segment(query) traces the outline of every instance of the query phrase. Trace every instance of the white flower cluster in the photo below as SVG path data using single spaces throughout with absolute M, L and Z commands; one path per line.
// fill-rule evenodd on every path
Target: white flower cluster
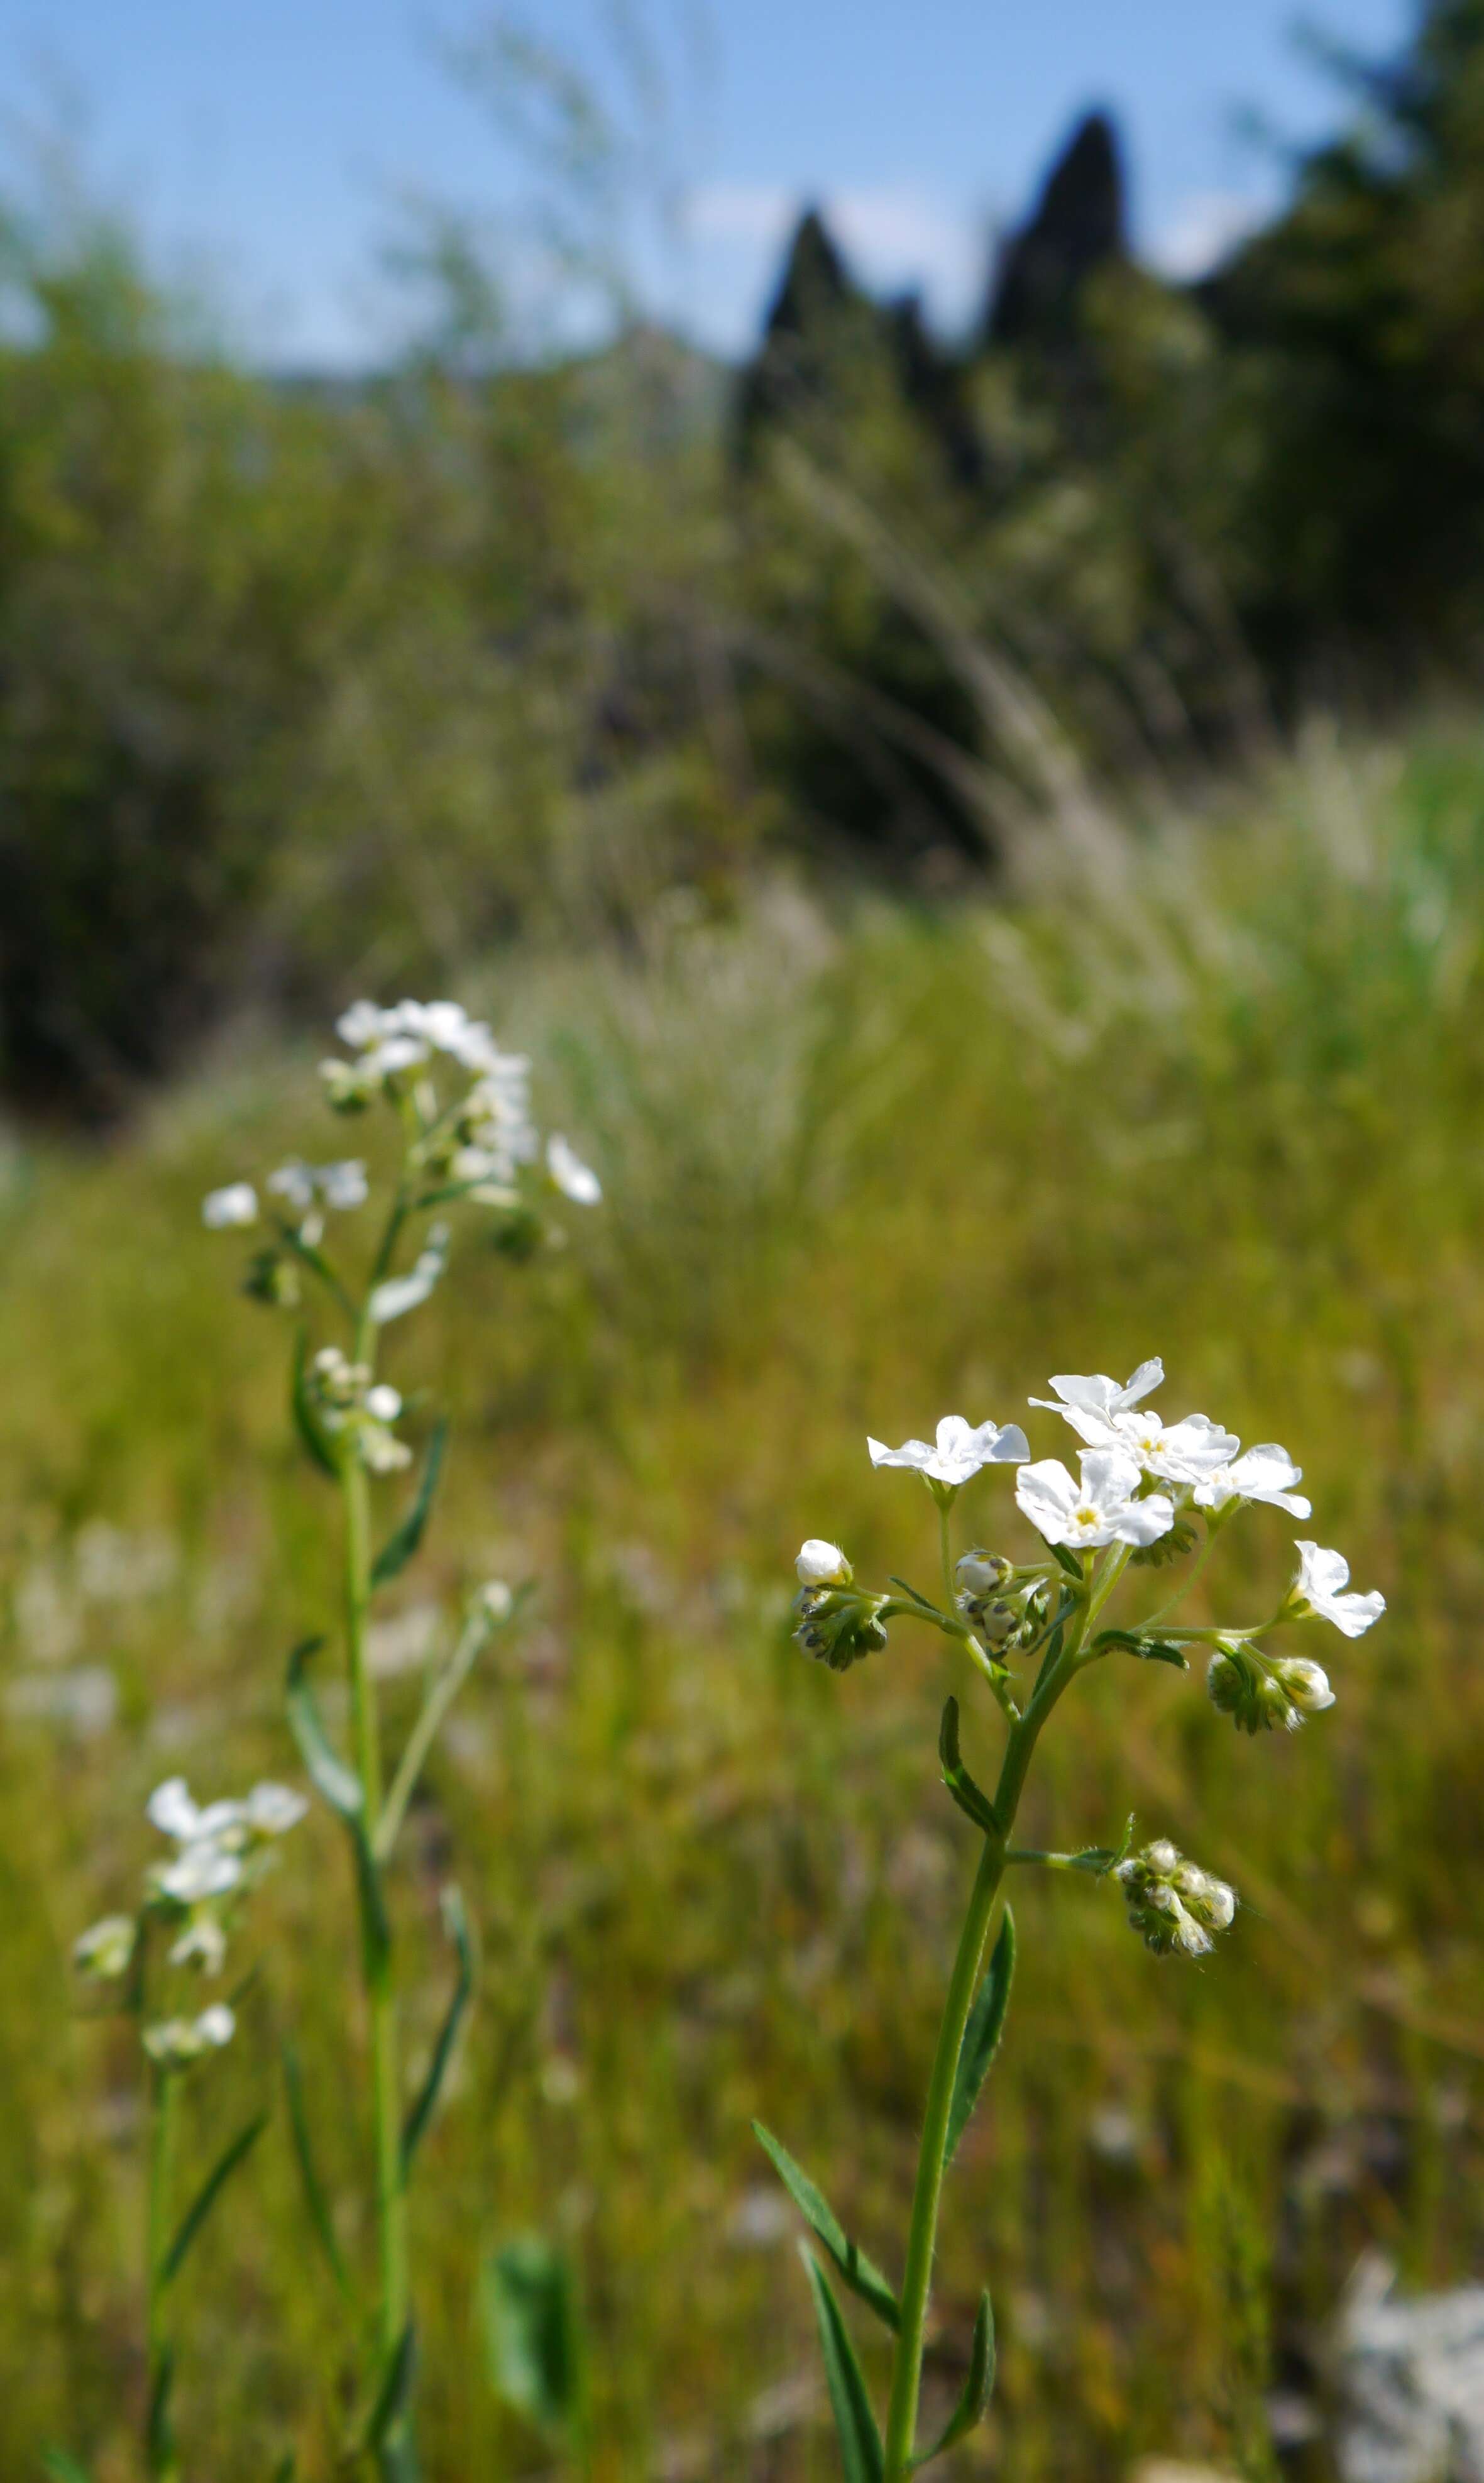
M 872 1466 L 915 1470 L 944 1510 L 973 1475 L 995 1463 L 1017 1466 L 1016 1506 L 1050 1547 L 1078 1555 L 1116 1545 L 1154 1564 L 1192 1548 L 1197 1511 L 1214 1532 L 1240 1504 L 1262 1503 L 1307 1518 L 1312 1504 L 1295 1490 L 1303 1473 L 1285 1448 L 1270 1442 L 1243 1450 L 1238 1436 L 1201 1412 L 1169 1424 L 1147 1401 L 1164 1377 L 1162 1361 L 1153 1357 L 1122 1383 L 1104 1375 L 1057 1374 L 1051 1399 L 1031 1398 L 1030 1404 L 1055 1412 L 1085 1441 L 1075 1477 L 1059 1458 L 1030 1461 L 1028 1440 L 1020 1426 L 944 1416 L 932 1442 L 913 1437 L 894 1450 L 872 1436 L 866 1440 Z M 1270 1660 L 1241 1632 L 1220 1639 L 1207 1677 L 1212 1701 L 1251 1733 L 1279 1724 L 1290 1727 L 1334 1702 L 1325 1671 L 1306 1659 Z M 1046 1564 L 1017 1572 L 1002 1556 L 975 1549 L 960 1558 L 953 1582 L 957 1616 L 999 1652 L 1044 1642 L 1051 1601 Z M 1340 1554 L 1300 1538 L 1298 1575 L 1269 1626 L 1319 1617 L 1357 1638 L 1386 1611 L 1382 1594 L 1347 1591 L 1349 1569 Z M 836 1545 L 811 1537 L 798 1557 L 803 1616 L 797 1635 L 810 1652 L 826 1652 L 823 1603 L 849 1586 L 850 1567 Z M 884 1635 L 873 1616 L 871 1645 Z M 1175 1631 L 1176 1640 L 1214 1634 Z
M 142 1914 L 106 1916 L 84 1932 L 73 1946 L 74 1964 L 92 1981 L 114 1981 L 126 1974 L 137 1953 L 146 1916 L 162 1916 L 172 1934 L 167 1962 L 216 1974 L 225 1960 L 228 1911 L 263 1870 L 267 1849 L 304 1817 L 308 1806 L 303 1795 L 275 1781 L 261 1781 L 244 1798 L 199 1805 L 181 1777 L 160 1783 L 146 1803 L 146 1818 L 177 1848 L 171 1859 L 148 1866 Z M 142 2037 L 146 2050 L 162 2067 L 178 2068 L 229 2042 L 234 2024 L 231 2010 L 219 2003 L 193 2019 L 175 2017 L 150 2026 Z
M 363 1206 L 369 1193 L 365 1164 L 358 1160 L 347 1160 L 317 1166 L 293 1158 L 268 1176 L 263 1187 L 275 1197 L 281 1199 L 302 1239 L 313 1246 L 323 1234 L 324 1210 L 346 1211 Z M 202 1221 L 209 1230 L 250 1228 L 258 1221 L 262 1210 L 253 1185 L 243 1180 L 208 1193 L 202 1204 Z
M 1183 1857 L 1169 1839 L 1158 1839 L 1115 1866 L 1127 1903 L 1129 1922 L 1154 1953 L 1199 1957 L 1211 1952 L 1212 1934 L 1228 1929 L 1235 1916 L 1236 1897 L 1231 1886 Z
M 318 1417 L 327 1434 L 346 1440 L 362 1464 L 373 1474 L 386 1474 L 406 1468 L 411 1461 L 411 1450 L 396 1437 L 391 1428 L 404 1410 L 400 1391 L 385 1382 L 375 1382 L 367 1366 L 352 1362 L 338 1347 L 326 1347 L 313 1355 L 307 1378 Z M 396 1316 L 396 1307 L 383 1312 L 384 1319 Z

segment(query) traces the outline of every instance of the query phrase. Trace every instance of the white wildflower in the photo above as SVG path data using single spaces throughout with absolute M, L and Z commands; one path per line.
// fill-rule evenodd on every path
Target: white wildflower
M 599 1204 L 602 1194 L 598 1177 L 578 1157 L 564 1135 L 554 1134 L 547 1141 L 546 1161 L 549 1177 L 557 1189 L 573 1203 L 588 1206 Z
M 238 1182 L 211 1191 L 202 1201 L 202 1224 L 213 1230 L 251 1226 L 258 1219 L 259 1208 L 255 1190 L 250 1183 Z
M 222 1970 L 226 1951 L 226 1936 L 219 1917 L 207 1908 L 192 1912 L 184 1929 L 168 1953 L 170 1962 L 178 1965 L 197 1964 L 204 1974 L 215 1975 Z
M 242 1805 L 226 1799 L 202 1807 L 190 1795 L 185 1779 L 178 1776 L 164 1780 L 149 1797 L 145 1815 L 159 1831 L 183 1844 L 219 1841 L 242 1825 Z
M 854 1576 L 851 1565 L 839 1547 L 821 1538 L 808 1538 L 802 1545 L 795 1562 L 796 1572 L 802 1586 L 808 1588 L 850 1585 Z
M 178 1904 L 193 1907 L 227 1893 L 241 1883 L 245 1868 L 240 1855 L 215 1843 L 196 1842 L 185 1845 L 175 1860 L 157 1867 L 151 1877 L 159 1891 Z
M 1142 1473 L 1133 1459 L 1116 1451 L 1091 1451 L 1081 1454 L 1079 1482 L 1058 1459 L 1023 1465 L 1017 1479 L 1016 1499 L 1021 1511 L 1049 1543 L 1094 1549 L 1116 1541 L 1143 1547 L 1169 1531 L 1176 1516 L 1171 1499 L 1162 1494 L 1135 1498 Z
M 248 1826 L 255 1835 L 274 1837 L 286 1833 L 307 1814 L 307 1800 L 298 1791 L 271 1780 L 263 1780 L 252 1788 L 242 1806 Z
M 1020 1464 L 1029 1456 L 1029 1444 L 1020 1426 L 999 1427 L 990 1420 L 972 1428 L 963 1416 L 947 1415 L 938 1423 L 933 1445 L 914 1437 L 895 1450 L 869 1436 L 867 1444 L 872 1466 L 906 1468 L 920 1472 L 931 1482 L 955 1491 L 986 1465 L 998 1462 Z
M 146 2029 L 142 2039 L 146 2051 L 162 2069 L 178 2069 L 190 2065 L 209 2051 L 222 2048 L 233 2038 L 236 2021 L 232 2010 L 225 2004 L 217 2003 L 193 2019 L 178 2017 L 162 2021 Z
M 475 1606 L 492 1625 L 499 1626 L 509 1620 L 515 1608 L 515 1595 L 507 1583 L 497 1578 L 486 1582 L 476 1590 L 473 1600 Z
M 364 1400 L 365 1411 L 376 1421 L 384 1425 L 395 1422 L 401 1414 L 403 1402 L 399 1390 L 386 1383 L 377 1383 L 367 1389 Z
M 1301 1538 L 1296 1545 L 1300 1558 L 1300 1568 L 1289 1594 L 1289 1611 L 1292 1617 L 1321 1616 L 1333 1622 L 1346 1637 L 1354 1639 L 1364 1634 L 1386 1611 L 1385 1597 L 1377 1590 L 1366 1594 L 1348 1592 L 1349 1565 L 1339 1553 Z
M 133 1956 L 137 1935 L 137 1926 L 134 1916 L 116 1914 L 100 1919 L 84 1932 L 73 1944 L 72 1959 L 78 1969 L 93 1980 L 112 1980 L 125 1973 Z
M 1217 1513 L 1234 1500 L 1264 1503 L 1282 1508 L 1298 1519 L 1311 1515 L 1312 1503 L 1292 1488 L 1302 1480 L 1302 1470 L 1278 1443 L 1256 1445 L 1229 1463 L 1218 1465 L 1202 1475 L 1193 1489 L 1194 1504 Z
M 1155 1409 L 1140 1402 L 1163 1379 L 1163 1364 L 1156 1358 L 1142 1364 L 1123 1386 L 1103 1375 L 1060 1375 L 1052 1377 L 1055 1400 L 1029 1399 L 1031 1404 L 1058 1412 L 1091 1448 L 1117 1451 L 1135 1458 L 1147 1474 L 1182 1484 L 1193 1484 L 1236 1455 L 1241 1441 L 1201 1413 L 1191 1414 L 1169 1426 Z

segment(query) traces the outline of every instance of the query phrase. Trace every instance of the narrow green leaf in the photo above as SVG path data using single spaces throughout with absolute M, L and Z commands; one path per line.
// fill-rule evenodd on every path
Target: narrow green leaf
M 1049 1547 L 1053 1557 L 1064 1572 L 1080 1583 L 1084 1574 L 1081 1563 L 1077 1557 L 1066 1546 L 1053 1544 Z
M 1126 1652 L 1139 1660 L 1162 1662 L 1183 1671 L 1189 1669 L 1187 1660 L 1178 1645 L 1144 1632 L 1108 1629 L 1100 1633 L 1095 1644 L 1095 1652 L 1109 1648 Z
M 174 2366 L 172 2347 L 166 2345 L 160 2355 L 150 2394 L 146 2417 L 146 2453 L 151 2472 L 165 2469 L 172 2462 L 174 2450 L 169 2412 Z
M 912 2460 L 914 2469 L 926 2465 L 975 2427 L 982 2420 L 993 2390 L 995 2368 L 995 2337 L 991 2299 L 987 2289 L 981 2293 L 973 2334 L 969 2368 L 957 2407 L 935 2445 Z
M 572 2440 L 583 2426 L 583 2338 L 575 2285 L 567 2256 L 540 2234 L 516 2237 L 487 2255 L 480 2271 L 479 2303 L 487 2374 L 494 2394 L 549 2440 Z
M 943 1782 L 957 1804 L 985 1834 L 997 1834 L 998 1819 L 992 1802 L 968 1773 L 960 1756 L 958 1700 L 950 1695 L 945 1704 L 941 1722 L 940 1753 Z
M 307 1338 L 302 1328 L 296 1336 L 291 1367 L 290 1402 L 295 1428 L 313 1464 L 331 1480 L 339 1480 L 340 1467 L 312 1402 L 307 1383 Z
M 224 2150 L 178 2227 L 160 2270 L 161 2284 L 171 2284 L 230 2176 L 249 2154 L 267 2124 L 269 2114 L 264 2110 L 248 2123 Z
M 292 2141 L 310 2221 L 339 2292 L 349 2306 L 353 2303 L 353 2289 L 334 2229 L 329 2205 L 315 2164 L 308 2126 L 301 2068 L 293 2045 L 285 2041 L 280 2049 Z
M 788 2152 L 764 2125 L 754 2120 L 753 2130 L 798 2208 L 832 2258 L 840 2276 L 894 2334 L 899 2329 L 900 2313 L 896 2295 L 885 2276 L 846 2234 L 823 2195 Z
M 41 2449 L 41 2464 L 53 2483 L 93 2483 L 88 2470 L 66 2452 L 53 2445 L 48 2445 Z
M 325 1733 L 307 1678 L 307 1664 L 326 1642 L 321 1635 L 300 1642 L 291 1652 L 287 1667 L 285 1692 L 288 1719 L 308 1775 L 326 1801 L 345 1819 L 358 1817 L 363 1808 L 363 1793 L 358 1777 L 334 1752 Z
M 429 1440 L 420 1484 L 411 1510 L 376 1556 L 371 1574 L 372 1585 L 378 1587 L 392 1580 L 417 1552 L 423 1537 L 439 1479 L 449 1428 L 447 1418 L 439 1418 Z
M 938 1608 L 904 1579 L 891 1574 L 888 1583 L 900 1589 L 911 1600 L 916 1606 L 936 1618 L 941 1617 Z
M 1015 1965 L 1016 1940 L 1012 1911 L 1007 1906 L 987 1972 L 969 2012 L 958 2061 L 944 2146 L 943 2166 L 950 2164 L 993 2063 L 1001 2037 Z
M 371 2452 L 381 2451 L 392 2429 L 410 2405 L 415 2366 L 415 2332 L 412 2322 L 409 2321 L 391 2357 L 367 2420 L 363 2436 L 363 2446 Z
M 405 2121 L 401 2144 L 404 2177 L 409 2170 L 417 2146 L 432 2116 L 473 1988 L 474 1961 L 465 1909 L 458 1888 L 450 1886 L 443 1891 L 441 1903 L 444 1924 L 458 1956 L 458 1977 L 422 2086 Z
M 307 1678 L 307 1664 L 324 1642 L 319 1638 L 300 1642 L 288 1660 L 285 1695 L 289 1722 L 311 1780 L 346 1824 L 352 1842 L 356 1863 L 363 1942 L 368 1973 L 374 1975 L 383 1969 L 390 1950 L 390 1930 L 384 1908 L 378 1866 L 365 1831 L 362 1789 L 358 1778 L 332 1750 L 320 1720 Z
M 807 2245 L 798 2245 L 812 2287 L 831 2400 L 841 2452 L 844 2483 L 883 2483 L 884 2462 L 881 2437 L 856 2354 L 826 2276 Z

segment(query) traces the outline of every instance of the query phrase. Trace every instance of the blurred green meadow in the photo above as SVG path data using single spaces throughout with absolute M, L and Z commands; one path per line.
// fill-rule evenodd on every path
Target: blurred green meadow
M 969 1764 L 995 1733 L 952 1656 L 910 1632 L 838 1680 L 790 1642 L 791 1555 L 808 1533 L 839 1539 L 862 1573 L 932 1578 L 933 1510 L 910 1476 L 871 1474 L 863 1438 L 925 1431 L 943 1410 L 1013 1420 L 1053 1368 L 1117 1372 L 1162 1352 L 1170 1416 L 1195 1405 L 1301 1459 L 1317 1535 L 1391 1599 L 1384 1626 L 1330 1655 L 1339 1704 L 1294 1736 L 1239 1739 L 1191 1676 L 1105 1665 L 1079 1689 L 1028 1798 L 1029 1842 L 1115 1842 L 1129 1808 L 1237 1884 L 1238 1927 L 1208 1966 L 1152 1960 L 1106 1887 L 1023 1875 L 1020 1966 L 1002 2054 L 945 2202 L 928 2411 L 958 2391 L 980 2283 L 994 2290 L 1001 2373 L 991 2419 L 944 2470 L 1100 2483 L 1150 2451 L 1206 2456 L 1247 2478 L 1328 2476 L 1326 2330 L 1347 2275 L 1373 2245 L 1416 2286 L 1457 2280 L 1484 2248 L 1480 1602 L 1484 1602 L 1484 739 L 1451 720 L 1390 742 L 1321 735 L 1219 801 L 1085 814 L 1015 904 L 825 893 L 780 867 L 727 908 L 656 904 L 623 948 L 551 948 L 463 990 L 536 1060 L 538 1100 L 602 1172 L 606 1204 L 527 1270 L 468 1244 L 390 1376 L 451 1405 L 454 1447 L 431 1538 L 376 1646 L 394 1728 L 465 1587 L 491 1573 L 537 1588 L 525 1623 L 485 1660 L 417 1805 L 395 1907 L 413 1991 L 411 2062 L 434 2041 L 449 1985 L 437 1892 L 454 1871 L 477 1927 L 482 1985 L 426 2155 L 417 2207 L 427 2470 L 433 2483 L 578 2470 L 495 2400 L 484 2366 L 475 2281 L 490 2247 L 529 2229 L 560 2237 L 577 2273 L 589 2345 L 594 2477 L 802 2482 L 836 2473 L 795 2228 L 748 2124 L 766 2119 L 878 2257 L 905 2227 L 923 2083 L 973 1839 L 938 1781 L 937 1719 L 948 1688 L 965 1697 Z M 321 1486 L 292 1449 L 278 1318 L 238 1297 L 234 1240 L 200 1231 L 200 1193 L 289 1152 L 325 1153 L 309 1041 L 237 1031 L 106 1146 L 13 1138 L 0 1162 L 0 2473 L 36 2475 L 41 2443 L 63 2441 L 106 2483 L 138 2473 L 138 2059 L 126 2022 L 89 2019 L 68 1974 L 75 1932 L 128 1895 L 150 1844 L 143 1802 L 172 1773 L 207 1795 L 299 1770 L 280 1714 L 286 1649 L 333 1606 Z M 332 2471 L 336 2412 L 308 2376 L 336 2361 L 338 2309 L 308 2235 L 280 2102 L 278 2042 L 293 2031 L 331 2189 L 349 2205 L 366 2141 L 338 2092 L 348 1893 L 336 1823 L 316 1808 L 263 1895 L 242 2032 L 186 2142 L 200 2164 L 260 2099 L 275 2124 L 192 2260 L 176 2410 L 200 2483 L 261 2483 L 292 2443 L 306 2476 Z M 1259 1511 L 1249 1601 L 1282 1586 L 1292 1530 Z M 1009 1497 L 980 1477 L 964 1511 L 995 1541 Z M 1028 1417 L 1037 1454 L 1063 1450 L 1048 1417 Z

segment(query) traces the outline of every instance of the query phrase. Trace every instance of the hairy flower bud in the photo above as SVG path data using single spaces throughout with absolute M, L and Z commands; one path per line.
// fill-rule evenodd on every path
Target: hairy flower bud
M 1130 1923 L 1155 1954 L 1206 1955 L 1212 1947 L 1211 1934 L 1228 1929 L 1233 1919 L 1237 1902 L 1232 1887 L 1181 1856 L 1171 1840 L 1162 1837 L 1118 1864 L 1115 1874 L 1124 1890 Z
M 804 1651 L 828 1665 L 831 1669 L 842 1671 L 866 1655 L 886 1647 L 888 1634 L 879 1615 L 889 1598 L 861 1593 L 847 1586 L 806 1586 L 795 1598 L 794 1610 L 799 1618 L 793 1635 Z
M 1263 1730 L 1297 1730 L 1307 1713 L 1318 1712 L 1335 1701 L 1323 1669 L 1306 1659 L 1288 1659 L 1273 1664 L 1245 1642 L 1231 1641 L 1220 1643 L 1207 1670 L 1207 1693 L 1218 1711 L 1231 1716 L 1238 1728 L 1253 1736 Z
M 821 1538 L 808 1538 L 802 1545 L 795 1562 L 796 1573 L 803 1588 L 848 1586 L 853 1582 L 853 1570 L 843 1552 L 835 1545 Z

